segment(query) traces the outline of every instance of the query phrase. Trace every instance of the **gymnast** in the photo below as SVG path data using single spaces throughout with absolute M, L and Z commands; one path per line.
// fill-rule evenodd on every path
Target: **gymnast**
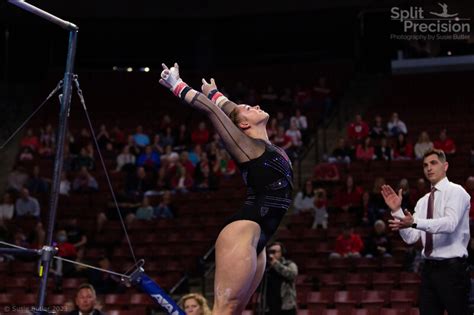
M 216 239 L 216 270 L 214 288 L 214 300 L 213 315 L 241 314 L 262 279 L 266 264 L 265 245 L 275 232 L 292 201 L 293 177 L 291 161 L 282 149 L 270 143 L 266 130 L 266 124 L 270 116 L 258 106 L 238 105 L 232 102 L 219 92 L 213 78 L 209 83 L 203 78 L 202 93 L 191 88 L 180 78 L 178 63 L 169 69 L 164 63 L 160 83 L 191 106 L 206 114 L 223 141 L 228 152 L 237 163 L 247 189 L 246 199 L 241 209 L 231 217 Z

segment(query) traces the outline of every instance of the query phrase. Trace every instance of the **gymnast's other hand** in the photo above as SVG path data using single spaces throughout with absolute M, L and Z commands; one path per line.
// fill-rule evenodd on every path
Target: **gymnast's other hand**
M 204 95 L 208 97 L 209 97 L 209 94 L 214 91 L 217 90 L 217 87 L 214 79 L 212 78 L 210 79 L 210 83 L 208 83 L 203 77 L 202 81 L 203 85 L 202 84 L 201 89 Z
M 179 65 L 175 62 L 174 65 L 170 70 L 163 62 L 162 64 L 163 70 L 161 73 L 161 78 L 159 81 L 159 83 L 172 91 L 174 91 L 179 84 L 184 81 L 180 78 L 179 71 Z

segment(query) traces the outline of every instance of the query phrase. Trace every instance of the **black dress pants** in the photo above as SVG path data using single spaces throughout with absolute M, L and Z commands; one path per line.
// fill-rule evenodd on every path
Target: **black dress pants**
M 445 310 L 451 315 L 469 315 L 469 296 L 471 284 L 469 266 L 465 258 L 452 258 L 438 261 L 430 260 L 425 260 L 422 271 L 422 277 L 420 291 L 420 315 L 443 315 Z

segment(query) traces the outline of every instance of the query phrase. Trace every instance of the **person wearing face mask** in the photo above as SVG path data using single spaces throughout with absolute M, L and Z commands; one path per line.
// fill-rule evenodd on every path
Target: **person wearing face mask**
M 179 300 L 178 305 L 184 310 L 186 315 L 211 315 L 211 311 L 208 305 L 207 301 L 205 297 L 198 293 L 190 293 L 185 295 Z
M 63 229 L 57 231 L 56 238 L 56 247 L 58 250 L 57 256 L 71 260 L 75 260 L 77 256 L 77 252 L 75 246 L 69 242 L 67 236 L 67 232 Z M 54 276 L 55 282 L 55 286 L 56 291 L 62 291 L 62 280 L 63 276 L 67 276 L 73 274 L 75 270 L 75 266 L 70 263 L 62 261 L 63 260 L 55 259 L 53 267 L 51 270 Z
M 297 301 L 295 284 L 298 273 L 298 267 L 294 262 L 285 258 L 286 252 L 284 245 L 279 242 L 273 242 L 268 247 L 268 265 L 265 280 L 263 284 L 264 303 L 260 306 L 265 308 L 265 314 L 270 315 L 295 315 L 297 312 Z
M 446 174 L 449 166 L 444 152 L 440 150 L 431 150 L 424 154 L 423 165 L 424 174 L 431 184 L 431 192 L 424 195 L 416 204 L 414 215 L 402 207 L 402 189 L 397 193 L 388 185 L 382 186 L 381 192 L 387 205 L 391 208 L 393 220 L 389 220 L 389 226 L 394 231 L 399 231 L 402 238 L 407 244 L 412 244 L 421 239 L 423 247 L 422 255 L 424 264 L 421 277 L 420 298 L 419 306 L 421 315 L 440 315 L 447 311 L 449 315 L 462 315 L 473 314 L 469 312 L 470 272 L 467 260 L 468 253 L 467 248 L 470 238 L 469 216 L 470 204 L 470 197 L 463 187 L 448 180 Z

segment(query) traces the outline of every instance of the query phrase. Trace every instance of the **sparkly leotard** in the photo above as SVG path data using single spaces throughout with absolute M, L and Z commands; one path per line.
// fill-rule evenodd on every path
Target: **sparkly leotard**
M 291 203 L 293 173 L 291 163 L 284 150 L 261 139 L 251 138 L 233 123 L 228 116 L 237 105 L 228 100 L 221 109 L 200 93 L 196 93 L 189 104 L 207 114 L 229 153 L 237 163 L 242 173 L 244 181 L 248 189 L 246 199 L 241 209 L 231 217 L 227 224 L 239 220 L 252 220 L 261 226 L 261 234 L 257 248 L 257 253 L 260 253 L 276 230 Z
M 243 163 L 238 164 L 244 181 L 247 187 L 247 195 L 243 207 L 227 222 L 230 223 L 239 220 L 248 220 L 253 221 L 259 224 L 261 228 L 261 234 L 257 248 L 257 255 L 261 252 L 278 227 L 282 219 L 289 207 L 292 201 L 293 175 L 291 162 L 283 150 L 276 146 L 265 143 L 265 151 L 260 157 Z

